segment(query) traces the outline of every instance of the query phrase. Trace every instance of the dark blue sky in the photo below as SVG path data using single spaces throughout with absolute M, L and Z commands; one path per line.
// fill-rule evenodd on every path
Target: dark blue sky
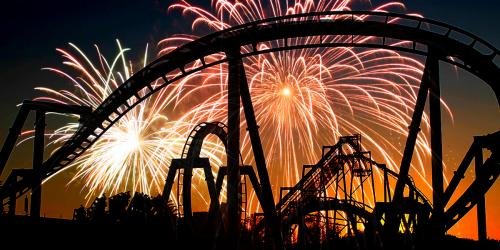
M 180 18 L 172 18 L 173 14 L 167 14 L 166 9 L 174 0 L 113 0 L 105 1 L 87 0 L 65 1 L 32 1 L 15 1 L 16 3 L 2 3 L 0 7 L 1 29 L 0 50 L 1 54 L 0 65 L 0 77 L 2 84 L 0 112 L 3 116 L 0 129 L 9 126 L 16 112 L 15 104 L 33 97 L 35 86 L 57 84 L 61 79 L 50 73 L 39 70 L 43 67 L 61 65 L 61 58 L 55 51 L 56 47 L 68 48 L 67 43 L 73 42 L 89 53 L 93 53 L 93 44 L 97 44 L 110 56 L 116 52 L 115 38 L 119 38 L 125 46 L 137 51 L 142 51 L 146 42 L 154 46 L 159 40 L 171 34 L 189 30 Z M 500 47 L 500 0 L 477 0 L 473 1 L 457 0 L 410 0 L 405 2 L 410 12 L 418 12 L 429 18 L 440 20 L 465 29 L 487 40 L 497 47 Z M 371 2 L 375 5 L 383 1 L 375 0 Z

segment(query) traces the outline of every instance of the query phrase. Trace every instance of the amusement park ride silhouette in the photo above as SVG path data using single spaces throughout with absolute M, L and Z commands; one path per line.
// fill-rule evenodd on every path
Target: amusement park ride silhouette
M 449 229 L 476 205 L 477 210 L 478 233 L 480 241 L 486 240 L 485 194 L 494 183 L 500 173 L 500 131 L 476 137 L 446 188 L 443 182 L 441 110 L 440 103 L 439 62 L 446 62 L 469 71 L 490 86 L 500 105 L 500 53 L 495 47 L 470 33 L 447 24 L 419 17 L 391 13 L 342 11 L 292 15 L 257 21 L 216 32 L 184 45 L 152 62 L 121 85 L 96 109 L 40 102 L 25 101 L 3 146 L 0 156 L 0 174 L 4 168 L 29 111 L 36 111 L 35 137 L 32 169 L 13 169 L 0 190 L 0 200 L 9 206 L 9 215 L 15 215 L 16 199 L 31 190 L 31 216 L 35 221 L 40 215 L 40 196 L 41 182 L 64 168 L 83 153 L 126 113 L 154 93 L 188 75 L 218 64 L 228 64 L 228 126 L 218 122 L 206 122 L 195 127 L 188 138 L 181 157 L 172 161 L 162 196 L 167 203 L 177 179 L 178 229 L 186 235 L 193 234 L 193 213 L 191 205 L 191 179 L 195 168 L 203 168 L 210 197 L 209 218 L 214 238 L 225 237 L 229 249 L 239 248 L 242 229 L 249 230 L 270 249 L 307 248 L 318 242 L 329 242 L 331 236 L 342 232 L 367 246 L 389 246 L 399 235 L 406 245 L 423 238 L 441 240 Z M 281 188 L 279 203 L 275 204 L 262 145 L 242 59 L 265 53 L 314 47 L 361 47 L 389 49 L 425 56 L 426 62 L 399 170 L 395 172 L 372 159 L 369 151 L 363 151 L 360 135 L 343 136 L 332 146 L 324 146 L 321 157 L 315 165 L 304 165 L 302 178 L 295 186 Z M 430 113 L 432 161 L 432 203 L 421 193 L 409 175 L 413 153 L 427 99 Z M 45 112 L 61 112 L 81 115 L 80 129 L 58 150 L 43 162 Z M 208 159 L 200 157 L 200 151 L 205 137 L 210 134 L 218 137 L 224 144 L 227 156 L 227 167 L 220 168 L 215 180 Z M 240 157 L 240 104 L 243 108 L 257 171 L 251 166 L 244 165 Z M 248 178 L 262 208 L 263 214 L 255 214 L 247 227 L 246 208 L 246 178 Z M 463 177 L 474 160 L 475 179 L 453 204 L 449 203 Z M 227 178 L 227 208 L 223 208 L 219 201 L 223 179 Z M 328 35 L 350 36 L 350 41 L 338 43 L 321 39 Z M 289 45 L 290 38 L 315 36 L 321 38 L 304 40 L 304 44 Z M 270 48 L 257 45 L 269 41 L 283 41 L 278 46 Z M 382 185 L 374 185 L 374 170 L 382 174 Z M 218 61 L 205 61 L 207 57 L 217 53 L 226 55 Z M 311 230 L 316 227 L 320 232 L 315 234 Z M 157 79 L 164 83 L 152 85 Z M 364 37 L 376 37 L 367 41 Z M 393 41 L 408 41 L 399 44 Z

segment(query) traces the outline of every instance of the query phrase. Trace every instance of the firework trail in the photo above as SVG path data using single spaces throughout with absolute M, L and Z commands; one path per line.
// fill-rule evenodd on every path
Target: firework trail
M 177 91 L 175 86 L 171 86 L 148 98 L 130 111 L 107 131 L 97 142 L 67 168 L 76 167 L 76 172 L 70 183 L 77 181 L 82 181 L 87 191 L 86 196 L 87 201 L 106 193 L 111 195 L 120 192 L 128 191 L 154 194 L 161 193 L 171 159 L 179 157 L 190 130 L 196 125 L 180 120 L 169 119 L 168 108 L 172 106 Z M 112 61 L 108 61 L 97 46 L 95 47 L 98 60 L 94 63 L 82 50 L 75 45 L 70 43 L 72 51 L 57 49 L 64 59 L 63 64 L 69 68 L 64 71 L 57 68 L 43 68 L 64 78 L 73 88 L 58 90 L 45 87 L 35 88 L 43 94 L 34 100 L 50 101 L 59 103 L 90 106 L 95 109 L 120 85 L 134 73 L 134 68 L 143 68 L 147 63 L 147 45 L 142 64 L 135 64 L 127 59 L 126 54 L 129 49 L 123 48 L 117 39 L 118 52 Z M 69 122 L 48 135 L 50 144 L 56 145 L 56 149 L 71 137 L 78 129 L 77 116 L 71 116 L 75 122 Z M 213 165 L 221 165 L 220 160 L 213 153 L 224 150 L 222 146 L 215 144 L 204 148 L 203 155 L 209 155 Z M 22 142 L 32 138 L 32 131 L 26 131 L 26 136 Z M 202 195 L 198 195 L 201 201 L 205 202 Z
M 281 186 L 292 186 L 301 178 L 302 164 L 313 164 L 320 158 L 321 145 L 333 145 L 340 135 L 358 133 L 362 135 L 364 148 L 371 149 L 375 159 L 386 164 L 392 169 L 398 168 L 414 106 L 424 66 L 420 61 L 397 52 L 383 49 L 342 48 L 313 48 L 276 52 L 245 58 L 245 68 L 263 145 L 274 194 L 278 194 Z M 191 29 L 196 33 L 219 31 L 234 26 L 262 19 L 286 15 L 313 12 L 349 10 L 353 2 L 348 0 L 301 1 L 259 0 L 236 1 L 212 0 L 212 9 L 205 9 L 188 1 L 182 1 L 169 7 L 169 11 L 178 11 L 193 18 Z M 193 123 L 216 120 L 227 122 L 227 66 L 221 65 L 188 76 L 177 83 L 183 94 L 176 99 L 176 106 L 188 110 L 182 118 Z M 422 127 L 425 133 L 420 133 L 417 141 L 413 167 L 418 180 L 429 187 L 424 166 L 430 154 L 429 141 L 426 134 L 429 127 L 429 118 L 424 114 Z M 160 55 L 168 53 L 182 44 L 197 39 L 195 35 L 179 34 L 160 41 Z M 246 164 L 253 162 L 249 137 L 245 132 L 241 143 L 243 159 Z M 375 11 L 404 10 L 404 4 L 392 2 L 374 8 Z M 313 42 L 316 37 L 288 39 L 289 46 Z M 353 38 L 344 36 L 330 36 L 321 38 L 326 42 L 346 42 Z M 258 44 L 264 49 L 283 45 L 283 40 Z M 250 212 L 259 209 L 254 193 L 249 200 Z M 356 37 L 359 42 L 369 42 L 372 37 Z M 215 61 L 223 57 L 222 53 L 206 59 Z M 202 101 L 192 105 L 190 101 L 201 96 Z M 243 119 L 240 127 L 245 131 L 246 125 Z M 361 20 L 367 17 L 357 16 Z
M 310 48 L 299 50 L 276 52 L 244 59 L 245 68 L 260 130 L 271 180 L 276 195 L 280 186 L 292 186 L 300 179 L 302 164 L 315 163 L 319 158 L 321 146 L 333 144 L 340 135 L 359 133 L 363 135 L 365 147 L 372 150 L 376 159 L 393 169 L 397 168 L 403 147 L 390 137 L 405 139 L 423 69 L 422 62 L 396 52 L 382 49 L 338 48 Z M 171 158 L 179 157 L 189 132 L 195 125 L 205 121 L 226 121 L 227 90 L 226 92 L 227 69 L 223 64 L 189 76 L 153 95 L 128 113 L 85 153 L 72 163 L 78 170 L 72 181 L 83 180 L 88 191 L 87 198 L 107 192 L 112 193 L 129 190 L 150 193 L 161 192 Z M 119 52 L 110 64 L 96 47 L 98 59 L 95 64 L 76 45 L 70 44 L 77 54 L 58 49 L 68 66 L 76 75 L 54 68 L 46 69 L 64 77 L 74 85 L 72 90 L 55 90 L 47 88 L 36 88 L 45 94 L 37 99 L 96 107 L 118 86 L 132 75 L 134 67 L 146 65 L 147 57 L 145 53 L 143 65 L 135 65 L 126 59 L 124 50 L 118 42 Z M 261 19 L 289 14 L 350 9 L 351 1 L 299 1 L 291 2 L 275 1 L 261 2 L 257 1 L 233 2 L 213 0 L 213 10 L 206 10 L 184 1 L 170 6 L 171 11 L 179 10 L 194 17 L 191 28 L 210 32 Z M 418 178 L 428 185 L 424 163 L 430 151 L 426 133 L 421 133 L 418 138 L 414 165 Z M 225 160 L 223 145 L 210 136 L 204 146 L 203 155 L 209 156 L 215 168 L 222 165 Z M 198 36 L 182 34 L 167 38 L 159 43 L 161 56 L 189 41 L 195 40 Z M 78 123 L 69 123 L 50 134 L 51 144 L 58 144 L 68 139 L 78 129 Z M 204 185 L 202 173 L 195 172 L 193 205 L 207 205 L 205 190 L 198 190 L 200 185 Z M 242 136 L 242 152 L 244 164 L 253 164 L 248 134 Z M 399 3 L 389 3 L 374 9 L 380 11 L 404 7 Z M 307 43 L 309 38 L 289 39 L 290 45 Z M 251 212 L 259 208 L 253 193 L 249 202 Z M 340 42 L 349 38 L 341 36 L 330 36 L 322 39 Z M 280 41 L 258 44 L 269 48 L 279 46 Z M 423 118 L 424 131 L 428 129 L 429 121 L 426 114 Z M 224 55 L 213 55 L 213 60 L 217 60 Z M 243 119 L 241 126 L 245 132 L 246 125 Z M 360 37 L 368 41 L 372 38 Z

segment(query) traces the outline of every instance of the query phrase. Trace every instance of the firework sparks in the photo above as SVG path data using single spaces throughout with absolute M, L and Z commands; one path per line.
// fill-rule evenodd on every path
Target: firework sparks
M 364 145 L 393 170 L 398 167 L 397 157 L 401 155 L 401 147 L 387 136 L 405 138 L 415 102 L 423 67 L 421 62 L 396 52 L 380 49 L 338 48 L 307 48 L 298 50 L 274 52 L 244 59 L 245 68 L 260 130 L 272 184 L 276 195 L 280 186 L 292 186 L 300 179 L 302 164 L 317 162 L 321 145 L 332 145 L 340 135 L 359 133 L 365 138 Z M 71 164 L 78 170 L 72 181 L 83 179 L 88 190 L 87 198 L 107 192 L 114 193 L 127 190 L 149 193 L 161 191 L 170 159 L 179 157 L 190 130 L 198 123 L 217 120 L 227 122 L 227 68 L 222 64 L 185 77 L 144 101 L 121 119 L 83 155 Z M 97 107 L 115 89 L 133 74 L 133 64 L 126 59 L 124 50 L 118 42 L 119 52 L 110 64 L 96 47 L 99 64 L 94 64 L 79 48 L 71 44 L 77 55 L 58 49 L 65 59 L 64 63 L 77 73 L 77 77 L 55 68 L 46 68 L 69 80 L 77 91 L 36 88 L 46 94 L 38 99 Z M 181 10 L 184 14 L 194 16 L 193 29 L 215 31 L 256 20 L 285 15 L 312 12 L 350 10 L 351 1 L 273 1 L 263 2 L 257 1 L 233 2 L 213 0 L 213 10 L 206 10 L 184 1 L 171 5 L 170 10 Z M 415 156 L 418 177 L 427 184 L 423 162 L 430 153 L 429 142 L 424 132 L 418 138 Z M 195 40 L 198 36 L 182 34 L 170 37 L 160 42 L 160 56 L 187 42 Z M 224 152 L 221 143 L 208 139 L 203 155 L 209 155 L 215 168 L 223 164 Z M 78 123 L 69 123 L 50 134 L 52 144 L 58 144 L 70 138 L 78 127 Z M 242 138 L 242 156 L 245 163 L 253 163 L 249 138 L 246 133 Z M 290 46 L 306 43 L 319 37 L 289 39 Z M 402 3 L 389 3 L 374 9 L 380 11 L 403 7 Z M 206 205 L 205 193 L 193 192 L 194 206 L 197 200 Z M 282 40 L 259 44 L 263 49 L 281 46 Z M 323 37 L 324 41 L 339 42 L 349 38 L 341 36 Z M 253 193 L 249 201 L 251 212 L 259 208 Z M 218 61 L 223 55 L 215 54 L 205 60 Z M 182 114 L 173 121 L 167 111 Z M 198 177 L 193 184 L 195 189 L 204 184 Z M 423 116 L 424 129 L 429 127 L 428 116 Z M 360 42 L 369 41 L 370 37 L 359 37 Z M 148 61 L 146 53 L 143 66 Z M 246 128 L 243 120 L 240 127 Z
M 105 193 L 112 194 L 125 191 L 140 192 L 148 194 L 161 193 L 171 159 L 178 158 L 181 154 L 186 138 L 190 131 L 196 124 L 171 119 L 166 115 L 168 107 L 172 106 L 177 91 L 173 87 L 164 89 L 159 93 L 148 98 L 125 115 L 115 124 L 88 150 L 68 167 L 76 167 L 77 171 L 70 183 L 78 180 L 82 180 L 87 191 L 86 196 L 87 202 L 95 196 L 100 196 Z M 73 85 L 73 89 L 56 90 L 44 87 L 35 88 L 44 95 L 34 99 L 68 104 L 85 105 L 96 109 L 106 97 L 134 73 L 134 67 L 144 67 L 147 63 L 147 45 L 142 65 L 137 65 L 127 60 L 126 53 L 129 49 L 123 48 L 117 39 L 118 52 L 111 63 L 106 59 L 97 46 L 95 46 L 99 63 L 95 64 L 81 49 L 70 43 L 71 47 L 76 53 L 61 49 L 57 49 L 65 60 L 63 64 L 69 66 L 69 70 L 65 71 L 55 68 L 43 68 L 61 76 Z M 77 131 L 79 126 L 78 122 L 70 122 L 48 134 L 50 144 L 61 145 L 66 141 Z M 220 165 L 220 160 L 213 153 L 224 149 L 221 145 L 214 144 L 204 148 L 203 154 L 210 155 L 211 160 L 214 165 Z M 31 139 L 29 131 L 25 140 Z
M 371 149 L 376 157 L 393 169 L 397 169 L 402 152 L 402 146 L 390 137 L 405 139 L 415 103 L 424 65 L 418 60 L 390 50 L 351 48 L 313 48 L 276 52 L 250 57 L 244 60 L 247 77 L 266 156 L 269 172 L 275 195 L 281 186 L 293 186 L 301 177 L 302 164 L 317 162 L 321 145 L 332 145 L 340 135 L 359 133 L 364 137 L 364 147 Z M 210 11 L 184 0 L 169 7 L 171 11 L 179 10 L 185 15 L 193 17 L 192 30 L 216 31 L 257 20 L 286 15 L 313 12 L 350 10 L 351 0 L 334 1 L 282 1 L 278 0 L 260 1 L 237 1 L 214 0 Z M 186 77 L 178 83 L 185 93 L 175 104 L 189 110 L 183 117 L 193 123 L 209 120 L 227 121 L 227 67 L 219 65 Z M 424 132 L 417 139 L 414 167 L 419 179 L 429 186 L 423 163 L 430 154 L 429 140 Z M 182 44 L 197 39 L 192 35 L 180 34 L 162 40 L 160 55 L 168 53 Z M 248 133 L 242 139 L 242 155 L 245 163 L 253 163 Z M 375 11 L 387 11 L 395 8 L 404 9 L 404 5 L 396 1 L 376 7 Z M 290 46 L 311 42 L 312 37 L 288 39 Z M 204 96 L 204 101 L 193 106 L 183 99 L 191 96 Z M 340 42 L 354 38 L 341 36 L 321 37 L 326 42 Z M 283 40 L 259 44 L 262 49 L 282 46 Z M 259 208 L 254 193 L 249 200 L 251 212 Z M 428 130 L 429 118 L 424 113 L 423 127 Z M 371 37 L 357 37 L 361 43 L 370 41 Z M 207 61 L 220 59 L 224 55 L 213 55 Z M 242 120 L 241 126 L 245 132 L 246 123 Z

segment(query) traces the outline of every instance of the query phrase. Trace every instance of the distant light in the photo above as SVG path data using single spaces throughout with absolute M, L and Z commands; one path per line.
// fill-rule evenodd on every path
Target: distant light
M 140 148 L 141 140 L 138 134 L 133 132 L 130 132 L 130 131 L 126 134 L 125 143 L 125 144 L 128 149 L 127 151 L 130 151 L 135 150 Z
M 289 96 L 291 95 L 291 91 L 288 87 L 284 87 L 286 88 L 283 88 L 281 92 L 283 93 L 281 94 L 285 96 Z

